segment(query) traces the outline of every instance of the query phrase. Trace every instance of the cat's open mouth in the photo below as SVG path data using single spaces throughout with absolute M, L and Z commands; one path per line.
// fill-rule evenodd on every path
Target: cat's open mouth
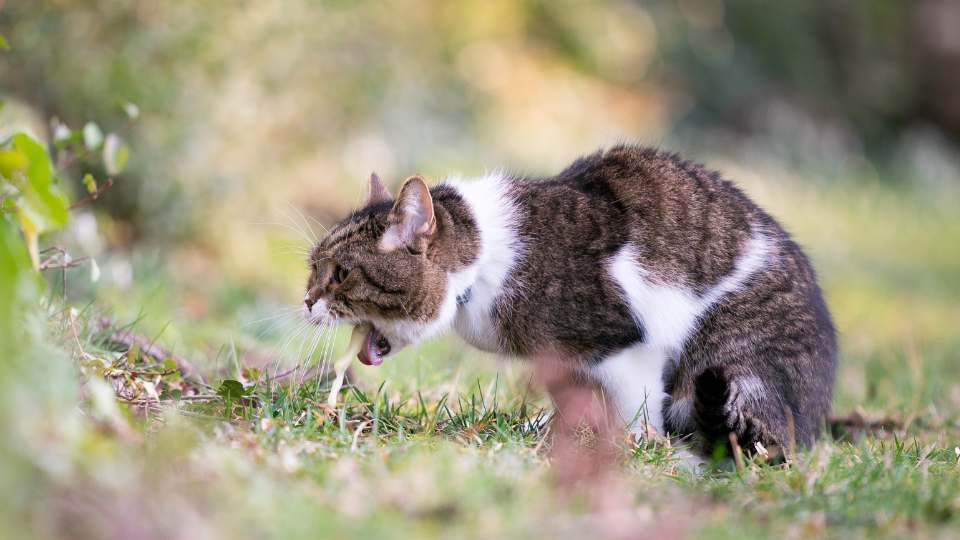
M 384 355 L 385 356 L 391 352 L 391 345 L 388 339 L 375 328 L 371 326 L 371 330 L 367 333 L 362 346 L 357 356 L 361 363 L 367 365 L 376 366 L 382 364 Z

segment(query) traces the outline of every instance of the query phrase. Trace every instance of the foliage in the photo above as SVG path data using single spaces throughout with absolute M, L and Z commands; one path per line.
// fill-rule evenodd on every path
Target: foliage
M 18 132 L 0 145 L 0 212 L 16 216 L 35 271 L 41 269 L 39 239 L 41 235 L 58 230 L 67 223 L 70 204 L 57 175 L 46 147 L 26 133 Z M 99 126 L 89 121 L 81 131 L 74 131 L 61 124 L 57 124 L 55 144 L 63 159 L 72 154 L 89 162 L 91 153 L 101 152 L 100 162 L 109 173 L 116 174 L 123 170 L 129 157 L 129 148 L 114 134 L 108 134 L 105 140 Z M 92 174 L 86 173 L 82 181 L 91 198 L 100 195 L 97 183 Z
M 13 221 L 5 213 L 0 220 L 0 296 L 5 299 L 0 306 L 0 342 L 11 349 L 4 353 L 13 355 L 17 349 L 16 345 L 19 341 L 18 322 L 22 320 L 22 309 L 34 300 L 39 283 L 35 276 L 30 271 L 30 255 Z
M 3 210 L 12 212 L 17 216 L 34 268 L 39 269 L 39 259 L 38 238 L 41 234 L 59 229 L 67 222 L 68 201 L 57 184 L 50 159 L 46 150 L 42 145 L 23 133 L 18 133 L 13 136 L 8 144 L 0 150 L 0 187 L 4 191 Z

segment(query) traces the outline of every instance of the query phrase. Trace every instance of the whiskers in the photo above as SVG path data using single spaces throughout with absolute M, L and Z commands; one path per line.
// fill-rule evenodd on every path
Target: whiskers
M 272 315 L 250 321 L 243 324 L 244 329 L 264 323 L 270 323 L 267 327 L 257 332 L 257 337 L 262 337 L 280 325 L 287 324 L 294 320 L 294 318 L 304 311 L 304 307 L 294 306 L 282 308 L 276 313 Z
M 305 225 L 307 230 L 310 232 L 316 242 L 317 237 L 312 228 L 310 221 L 319 226 L 323 230 L 324 234 L 329 234 L 329 230 L 320 222 L 311 216 L 308 218 L 297 208 L 291 204 L 287 203 L 288 208 L 292 211 L 295 212 L 300 219 L 301 223 Z
M 268 357 L 263 368 L 269 379 L 274 380 L 283 378 L 298 392 L 308 378 L 317 376 L 317 391 L 334 350 L 338 326 L 330 319 L 318 320 L 311 318 L 302 305 L 280 308 L 274 313 L 248 322 L 243 326 L 251 328 L 257 339 L 270 343 Z M 280 218 L 275 221 L 252 222 L 253 224 L 274 227 L 287 231 L 291 241 L 274 250 L 280 254 L 301 256 L 305 261 L 309 259 L 321 238 L 314 226 L 320 229 L 323 235 L 329 234 L 328 229 L 318 221 L 288 202 L 284 207 L 273 213 Z
M 302 211 L 291 204 L 287 203 L 286 209 L 282 209 L 279 213 L 282 219 L 278 221 L 258 221 L 250 222 L 254 225 L 277 227 L 294 234 L 296 241 L 290 243 L 278 251 L 283 254 L 293 254 L 301 256 L 305 259 L 309 257 L 321 238 L 314 229 L 313 225 L 319 226 L 325 236 L 330 231 L 321 223 L 311 216 L 305 215 Z
M 328 370 L 338 334 L 338 324 L 332 319 L 314 320 L 306 318 L 303 307 L 294 306 L 279 309 L 276 313 L 247 322 L 244 326 L 252 329 L 256 337 L 273 343 L 264 371 L 270 381 L 283 378 L 289 382 L 293 391 L 300 391 L 307 380 L 316 377 L 316 387 L 314 391 L 319 392 L 321 384 Z

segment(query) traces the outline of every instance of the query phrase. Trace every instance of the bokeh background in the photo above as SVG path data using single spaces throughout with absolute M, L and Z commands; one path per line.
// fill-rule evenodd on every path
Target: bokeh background
M 11 46 L 0 64 L 5 117 L 48 138 L 52 118 L 76 128 L 91 120 L 124 137 L 132 148 L 131 164 L 90 215 L 73 222 L 81 252 L 98 258 L 105 277 L 93 293 L 110 299 L 125 317 L 140 313 L 156 326 L 175 320 L 166 338 L 197 347 L 184 332 L 225 326 L 222 341 L 234 339 L 226 322 L 297 303 L 305 276 L 300 230 L 332 223 L 361 200 L 366 176 L 374 170 L 394 185 L 416 172 L 436 181 L 449 174 L 479 174 L 494 167 L 535 174 L 553 174 L 577 156 L 620 141 L 634 141 L 681 152 L 722 171 L 772 210 L 814 256 L 839 323 L 846 356 L 901 355 L 904 342 L 914 347 L 952 336 L 960 319 L 960 242 L 957 197 L 960 179 L 960 4 L 947 0 L 838 2 L 787 0 L 772 5 L 756 0 L 552 1 L 391 1 L 163 2 L 151 0 L 56 0 L 6 3 L 0 11 L 0 25 Z
M 771 211 L 813 257 L 840 331 L 842 350 L 836 405 L 838 415 L 863 410 L 954 423 L 960 413 L 960 2 L 945 0 L 838 2 L 827 0 L 609 0 L 319 1 L 0 0 L 0 31 L 11 47 L 0 56 L 0 136 L 21 128 L 49 141 L 58 122 L 76 129 L 92 120 L 130 146 L 129 166 L 97 203 L 75 213 L 67 231 L 46 240 L 97 260 L 101 277 L 92 283 L 85 267 L 50 276 L 50 294 L 65 294 L 73 302 L 93 302 L 116 320 L 129 321 L 212 372 L 231 362 L 307 361 L 310 347 L 288 345 L 307 272 L 303 251 L 315 236 L 362 200 L 367 175 L 375 170 L 394 187 L 416 172 L 435 182 L 450 174 L 477 175 L 493 168 L 549 176 L 580 155 L 624 140 L 670 149 L 720 170 Z M 361 368 L 360 379 L 437 395 L 524 368 L 475 356 L 452 337 L 406 351 L 381 369 Z M 82 196 L 81 167 L 65 168 L 61 174 L 76 197 Z

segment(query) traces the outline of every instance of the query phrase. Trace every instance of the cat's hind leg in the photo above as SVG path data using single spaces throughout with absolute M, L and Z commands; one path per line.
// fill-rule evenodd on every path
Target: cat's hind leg
M 793 412 L 776 389 L 755 375 L 739 373 L 712 366 L 704 370 L 694 380 L 693 418 L 701 444 L 701 451 L 706 455 L 713 455 L 719 446 L 727 457 L 732 456 L 732 446 L 734 442 L 747 453 L 765 452 L 772 456 L 782 456 L 784 452 L 796 446 L 795 417 Z

